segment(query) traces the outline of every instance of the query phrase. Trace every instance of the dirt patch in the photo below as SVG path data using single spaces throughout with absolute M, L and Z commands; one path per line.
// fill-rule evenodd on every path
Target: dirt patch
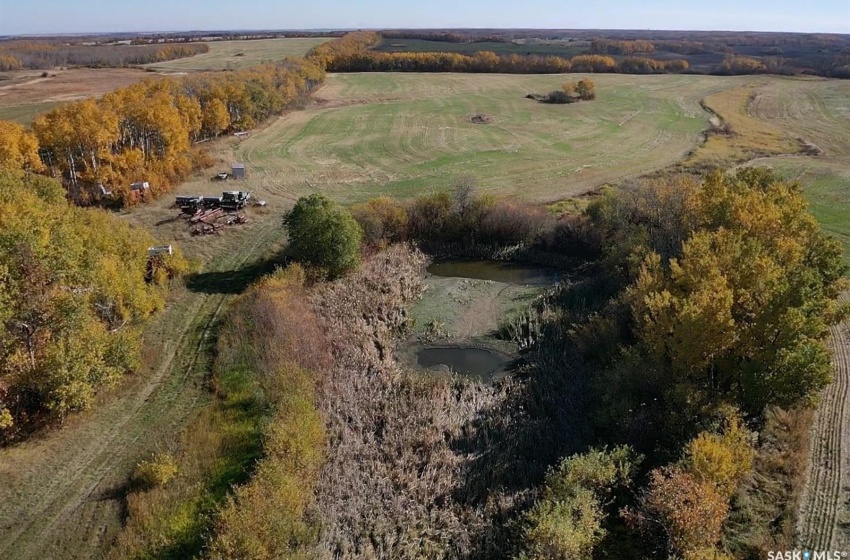
M 528 306 L 546 288 L 464 278 L 429 276 L 425 281 L 426 288 L 424 294 L 411 311 L 413 319 L 413 328 L 408 340 L 399 347 L 397 356 L 401 363 L 418 369 L 417 353 L 425 348 L 433 347 L 467 348 L 485 350 L 507 359 L 516 357 L 518 349 L 514 344 L 497 338 L 497 332 L 503 320 Z
M 485 115 L 479 114 L 475 114 L 470 117 L 470 122 L 474 124 L 490 124 L 494 122 L 493 118 Z

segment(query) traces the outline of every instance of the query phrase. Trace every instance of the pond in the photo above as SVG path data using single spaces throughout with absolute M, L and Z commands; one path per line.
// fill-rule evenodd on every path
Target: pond
M 445 366 L 457 373 L 473 379 L 485 382 L 489 382 L 509 364 L 511 360 L 491 351 L 477 348 L 459 347 L 432 347 L 418 350 L 416 355 L 419 366 L 427 369 L 441 366 Z
M 440 277 L 456 277 L 483 280 L 490 280 L 501 283 L 538 286 L 549 286 L 561 279 L 555 270 L 538 267 L 527 266 L 509 262 L 487 261 L 481 261 L 445 261 L 432 263 L 427 269 L 430 274 Z

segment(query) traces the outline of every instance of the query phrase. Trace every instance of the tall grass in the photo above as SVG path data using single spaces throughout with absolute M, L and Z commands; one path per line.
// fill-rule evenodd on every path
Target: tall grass
M 127 499 L 128 521 L 109 557 L 114 558 L 184 559 L 212 554 L 215 558 L 274 557 L 281 543 L 270 538 L 284 538 L 282 531 L 269 532 L 269 515 L 255 525 L 252 520 L 260 520 L 256 497 L 260 495 L 269 500 L 260 505 L 274 508 L 275 519 L 289 524 L 303 539 L 312 533 L 308 523 L 300 521 L 310 493 L 310 478 L 320 464 L 324 443 L 321 422 L 313 403 L 315 372 L 328 366 L 326 345 L 316 324 L 303 289 L 303 273 L 296 267 L 263 279 L 239 298 L 223 323 L 216 347 L 217 355 L 211 384 L 215 397 L 180 438 L 178 459 L 179 475 L 167 486 L 148 491 L 131 493 Z M 269 557 L 245 551 L 273 550 Z

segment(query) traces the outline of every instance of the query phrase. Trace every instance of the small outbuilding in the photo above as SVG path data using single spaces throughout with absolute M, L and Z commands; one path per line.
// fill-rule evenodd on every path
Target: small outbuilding
M 246 175 L 245 174 L 245 164 L 237 162 L 232 164 L 231 169 L 231 177 L 234 179 L 244 179 Z

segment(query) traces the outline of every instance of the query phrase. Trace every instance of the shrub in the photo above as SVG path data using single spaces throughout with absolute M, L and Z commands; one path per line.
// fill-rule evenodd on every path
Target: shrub
M 684 467 L 700 481 L 714 484 L 720 492 L 727 496 L 731 496 L 742 482 L 752 471 L 755 452 L 752 442 L 752 434 L 743 426 L 737 415 L 729 415 L 721 433 L 702 432 L 688 444 Z
M 525 520 L 527 525 L 524 534 L 524 552 L 519 556 L 519 560 L 563 560 L 591 556 L 593 549 L 602 539 L 607 531 L 602 527 L 606 516 L 605 508 L 610 505 L 614 491 L 629 486 L 636 464 L 641 460 L 627 447 L 619 447 L 613 450 L 596 450 L 564 459 L 556 469 L 552 469 L 547 475 L 541 498 L 527 514 Z
M 407 237 L 407 228 L 409 219 L 407 209 L 399 202 L 388 197 L 381 197 L 353 207 L 351 213 L 362 229 L 364 234 L 364 241 L 368 246 L 379 247 L 387 244 L 404 241 Z
M 174 458 L 169 453 L 157 453 L 149 460 L 144 460 L 138 464 L 132 475 L 131 480 L 136 486 L 144 490 L 148 490 L 164 486 L 174 478 L 178 473 L 178 467 Z
M 289 254 L 297 261 L 318 267 L 326 271 L 328 276 L 333 279 L 343 275 L 360 265 L 360 249 L 363 233 L 360 227 L 350 214 L 322 195 L 315 194 L 300 198 L 283 222 L 289 233 Z
M 560 90 L 554 90 L 550 92 L 547 96 L 545 100 L 546 103 L 557 104 L 567 104 L 573 102 L 573 98 L 565 91 L 562 89 Z
M 585 79 L 578 82 L 576 86 L 576 94 L 583 100 L 591 100 L 595 99 L 596 95 L 595 90 L 595 83 L 589 79 Z
M 712 558 L 705 554 L 715 548 L 721 537 L 721 529 L 728 511 L 728 501 L 711 483 L 701 482 L 693 475 L 678 467 L 654 469 L 650 474 L 650 484 L 639 500 L 640 506 L 638 510 L 626 509 L 623 514 L 630 525 L 658 538 L 659 542 L 663 542 L 668 553 L 686 558 Z

